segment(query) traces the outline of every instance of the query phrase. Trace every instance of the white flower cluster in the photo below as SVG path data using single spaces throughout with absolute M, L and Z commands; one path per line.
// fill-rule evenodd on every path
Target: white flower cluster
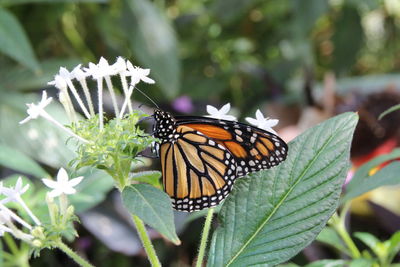
M 82 111 L 85 117 L 89 119 L 95 115 L 95 110 L 90 92 L 87 83 L 87 78 L 90 77 L 97 82 L 97 95 L 98 105 L 99 125 L 101 130 L 103 127 L 103 93 L 104 81 L 110 94 L 116 118 L 122 118 L 127 108 L 130 113 L 132 110 L 131 96 L 137 84 L 141 81 L 151 84 L 156 82 L 147 76 L 150 74 L 150 69 L 145 69 L 135 66 L 129 61 L 119 57 L 115 63 L 111 65 L 102 57 L 98 64 L 89 63 L 87 69 L 78 64 L 70 73 L 66 68 L 61 67 L 58 74 L 53 78 L 55 79 L 47 84 L 54 85 L 59 91 L 59 100 L 71 121 L 76 122 L 76 114 L 72 103 L 71 94 Z M 39 104 L 27 104 L 28 108 L 27 112 L 29 116 L 20 122 L 22 124 L 32 119 L 43 117 L 70 134 L 83 142 L 87 142 L 87 140 L 81 138 L 55 120 L 44 110 L 46 106 L 50 104 L 53 98 L 47 98 L 47 93 L 43 90 L 42 99 Z M 116 96 L 112 82 L 111 77 L 118 75 L 121 81 L 122 89 L 125 99 L 121 109 L 117 103 Z M 84 102 L 81 97 L 74 83 L 79 83 L 84 95 Z M 128 84 L 128 77 L 131 78 Z
M 7 203 L 14 202 L 21 206 L 33 221 L 36 227 L 41 225 L 40 220 L 36 217 L 26 204 L 21 196 L 29 189 L 29 184 L 23 185 L 21 177 L 19 177 L 16 182 L 15 186 L 5 187 L 1 181 L 0 184 L 0 196 L 5 197 L 0 200 L 0 236 L 3 236 L 5 232 L 11 233 L 14 237 L 22 240 L 28 242 L 33 239 L 32 235 L 24 232 L 17 227 L 16 223 L 26 228 L 30 231 L 34 227 L 24 220 L 13 211 L 6 206 Z M 57 182 L 49 179 L 42 179 L 43 183 L 53 190 L 47 193 L 50 198 L 59 196 L 63 194 L 73 194 L 77 191 L 73 187 L 80 183 L 83 177 L 79 177 L 69 180 L 67 172 L 62 167 L 57 174 Z
M 256 112 L 256 118 L 254 119 L 255 118 L 246 117 L 247 122 L 261 129 L 277 134 L 272 128 L 278 124 L 279 120 L 275 119 L 270 119 L 269 117 L 265 118 L 261 111 L 258 109 Z M 210 115 L 205 115 L 208 117 L 225 120 L 237 121 L 237 117 L 228 114 L 231 108 L 230 103 L 226 103 L 221 109 L 217 109 L 217 108 L 210 105 L 207 105 L 207 111 Z

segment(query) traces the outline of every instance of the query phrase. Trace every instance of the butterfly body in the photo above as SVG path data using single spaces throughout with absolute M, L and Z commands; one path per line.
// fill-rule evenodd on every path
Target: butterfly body
M 167 112 L 157 109 L 154 114 L 155 122 L 153 135 L 161 141 L 158 145 L 162 168 L 164 190 L 171 197 L 173 207 L 178 210 L 189 211 L 200 210 L 218 205 L 230 192 L 236 179 L 249 173 L 276 166 L 286 158 L 288 148 L 285 142 L 277 136 L 271 133 L 239 122 L 192 116 L 180 116 L 174 117 Z

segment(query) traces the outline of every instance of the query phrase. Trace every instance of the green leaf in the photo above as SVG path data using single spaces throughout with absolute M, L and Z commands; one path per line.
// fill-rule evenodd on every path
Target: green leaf
M 367 176 L 362 179 L 357 179 L 357 185 L 354 181 L 351 186 L 346 188 L 346 193 L 342 199 L 342 203 L 347 201 L 363 194 L 379 187 L 389 185 L 395 185 L 400 184 L 399 174 L 400 172 L 400 162 L 396 161 L 391 163 L 371 176 Z
M 363 30 L 361 24 L 361 18 L 356 8 L 345 4 L 342 10 L 337 18 L 334 26 L 335 30 L 332 37 L 332 41 L 334 46 L 333 59 L 333 67 L 334 71 L 340 74 L 343 74 L 350 70 L 356 60 L 358 54 L 363 44 Z
M 141 171 L 143 172 L 139 172 L 133 173 L 130 177 L 130 179 L 140 182 L 148 183 L 149 184 L 155 187 L 160 188 L 161 188 L 160 182 L 161 172 L 157 171 Z
M 122 193 L 122 197 L 124 205 L 131 213 L 137 216 L 150 226 L 175 244 L 180 244 L 180 241 L 176 234 L 175 229 L 173 212 L 170 198 L 162 191 L 152 186 L 145 184 L 136 184 L 125 188 Z
M 325 13 L 328 9 L 329 5 L 327 0 L 309 0 L 306 5 L 300 1 L 292 0 L 291 2 L 293 10 L 293 19 L 291 24 L 292 28 L 292 34 L 296 37 L 302 39 L 308 37 L 318 18 Z
M 125 0 L 126 7 L 123 16 L 123 24 L 126 29 L 125 33 L 127 34 L 126 38 L 130 41 L 132 49 L 136 58 L 140 61 L 143 67 L 151 69 L 150 77 L 154 78 L 159 85 L 165 95 L 170 99 L 174 98 L 178 94 L 180 85 L 180 62 L 178 58 L 178 53 L 176 36 L 170 23 L 164 15 L 155 7 L 153 3 L 147 0 Z
M 387 115 L 395 111 L 400 110 L 400 104 L 396 104 L 398 105 L 395 105 L 391 107 L 379 115 L 378 120 L 380 120 Z
M 106 197 L 107 193 L 111 191 L 114 187 L 114 181 L 112 177 L 106 173 L 106 172 L 90 168 L 86 168 L 83 172 L 81 170 L 77 173 L 74 174 L 69 172 L 71 178 L 79 176 L 84 176 L 84 178 L 80 184 L 76 187 L 77 193 L 70 196 L 69 198 L 71 202 L 74 206 L 77 213 L 81 213 L 97 205 L 103 201 Z
M 43 88 L 49 81 L 53 80 L 55 75 L 58 73 L 60 66 L 65 67 L 70 70 L 74 67 L 79 64 L 79 59 L 50 59 L 40 63 L 40 73 L 33 73 L 27 69 L 20 66 L 12 67 L 1 69 L 2 75 L 0 82 L 0 90 L 10 91 L 21 90 L 30 90 L 39 88 Z
M 358 116 L 353 113 L 346 113 L 335 117 L 305 132 L 289 144 L 288 158 L 278 167 L 252 174 L 247 178 L 239 179 L 235 184 L 233 191 L 223 205 L 219 214 L 221 224 L 214 233 L 209 253 L 208 266 L 247 266 L 259 264 L 272 265 L 287 261 L 310 243 L 322 229 L 337 207 L 342 185 L 344 181 L 349 164 L 349 156 L 350 144 Z
M 321 261 L 316 261 L 308 264 L 303 267 L 342 267 L 346 265 L 346 261 L 342 260 L 319 260 Z
M 320 242 L 324 243 L 333 247 L 337 249 L 337 250 L 346 254 L 349 254 L 348 250 L 345 246 L 342 240 L 334 229 L 330 227 L 325 227 L 319 234 L 316 239 Z
M 396 148 L 398 149 L 394 149 L 391 153 L 383 155 L 376 157 L 362 165 L 357 171 L 352 178 L 350 182 L 346 185 L 347 190 L 353 189 L 355 187 L 359 186 L 359 185 L 366 176 L 367 178 L 370 171 L 370 170 L 383 163 L 400 157 L 400 149 Z
M 27 174 L 30 174 L 34 176 L 39 178 L 48 176 L 47 172 L 38 164 L 33 160 L 24 154 L 0 142 L 0 165 L 4 166 L 11 169 Z
M 354 236 L 360 240 L 366 245 L 373 251 L 375 251 L 376 248 L 378 243 L 380 243 L 380 240 L 378 239 L 373 235 L 369 233 L 365 232 L 357 232 L 353 234 L 355 235 Z
M 66 141 L 70 136 L 43 118 L 39 118 L 36 120 L 32 120 L 25 124 L 21 125 L 18 123 L 27 116 L 25 103 L 37 103 L 40 99 L 39 95 L 31 95 L 13 94 L 0 91 L 0 140 L 14 149 L 20 151 L 37 161 L 56 168 L 64 166 L 76 156 L 75 152 L 77 141 L 71 140 L 65 144 Z M 64 111 L 60 105 L 54 102 L 46 108 L 46 111 L 62 124 L 69 124 L 68 119 Z
M 351 267 L 372 267 L 374 263 L 374 261 L 368 259 L 364 259 L 363 258 L 359 259 L 356 259 L 350 262 L 348 266 Z
M 38 71 L 40 67 L 29 41 L 24 30 L 14 15 L 5 9 L 0 7 L 0 52 L 5 54 L 17 61 L 21 64 L 31 69 L 31 70 Z
M 389 260 L 392 260 L 396 254 L 400 251 L 400 231 L 397 231 L 396 233 L 392 235 L 392 236 L 389 240 L 390 244 L 388 250 L 388 251 L 389 257 L 388 255 Z

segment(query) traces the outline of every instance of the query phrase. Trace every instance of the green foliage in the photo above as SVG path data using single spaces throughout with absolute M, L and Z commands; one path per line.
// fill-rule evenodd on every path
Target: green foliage
M 354 233 L 354 236 L 363 242 L 376 256 L 381 266 L 388 266 L 393 260 L 395 256 L 399 253 L 400 249 L 400 230 L 394 234 L 392 236 L 389 240 L 382 242 L 372 234 L 364 232 L 358 232 Z
M 377 157 L 361 166 L 356 172 L 346 187 L 346 192 L 343 198 L 342 197 L 342 202 L 345 202 L 351 199 L 376 188 L 386 185 L 395 185 L 400 183 L 398 176 L 400 169 L 400 162 L 395 162 L 391 163 L 385 167 L 374 174 L 369 176 L 369 173 L 372 169 L 389 160 L 392 160 L 400 157 L 400 149 L 394 149 L 391 153 L 387 154 Z
M 133 181 L 141 182 L 143 183 L 147 183 L 157 188 L 162 189 L 162 186 L 160 182 L 161 172 L 157 171 L 143 171 L 139 172 L 131 173 L 130 178 Z
M 126 208 L 133 214 L 137 216 L 147 224 L 152 227 L 176 245 L 180 244 L 180 241 L 175 232 L 175 228 L 172 207 L 169 197 L 162 191 L 146 184 L 136 184 L 127 187 L 123 190 L 122 195 L 123 202 Z
M 347 248 L 334 228 L 327 226 L 320 232 L 316 239 L 318 241 L 331 246 L 335 248 L 339 251 L 343 253 L 348 254 Z
M 19 151 L 12 148 L 6 145 L 7 144 L 0 143 L 0 165 L 13 169 L 20 172 L 33 175 L 37 177 L 45 177 L 49 174 L 38 164 L 36 162 Z
M 260 172 L 250 175 L 248 179 L 241 179 L 236 182 L 233 192 L 225 202 L 219 214 L 221 224 L 214 233 L 210 250 L 208 262 L 208 266 L 247 266 L 257 264 L 271 265 L 280 263 L 289 259 L 310 243 L 321 230 L 337 206 L 342 184 L 345 178 L 348 164 L 350 143 L 358 116 L 352 113 L 345 113 L 327 121 L 307 131 L 289 144 L 289 151 L 287 160 L 274 169 Z
M 78 168 L 85 166 L 95 166 L 96 168 L 104 170 L 116 180 L 118 187 L 122 189 L 127 183 L 127 179 L 133 163 L 137 163 L 136 155 L 150 145 L 155 139 L 147 134 L 136 125 L 140 118 L 147 116 L 136 111 L 122 118 L 115 118 L 104 125 L 104 129 L 100 131 L 98 120 L 98 116 L 95 116 L 90 119 L 80 121 L 79 124 L 72 126 L 75 133 L 89 141 L 89 143 L 85 143 L 80 145 L 77 152 L 78 156 L 72 162 Z
M 381 114 L 380 115 L 378 119 L 380 120 L 385 116 L 395 111 L 396 111 L 400 110 L 400 104 L 393 106 L 385 111 Z
M 6 54 L 12 58 L 16 60 L 21 64 L 26 66 L 32 70 L 39 71 L 39 64 L 37 60 L 33 50 L 24 30 L 21 26 L 17 18 L 11 13 L 7 10 L 0 7 L 0 36 L 3 38 L 0 38 L 0 52 Z
M 177 42 L 174 31 L 170 24 L 172 23 L 167 20 L 161 12 L 152 2 L 145 0 L 138 0 L 132 1 L 128 0 L 124 0 L 124 10 L 122 19 L 127 39 L 131 43 L 131 48 L 143 66 L 151 68 L 151 74 L 156 80 L 165 95 L 170 99 L 176 97 L 180 88 L 180 64 L 178 57 Z

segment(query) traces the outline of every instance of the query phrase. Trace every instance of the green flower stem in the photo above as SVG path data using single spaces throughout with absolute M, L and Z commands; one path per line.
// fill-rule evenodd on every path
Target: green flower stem
M 210 208 L 208 211 L 201 238 L 201 240 L 198 255 L 196 265 L 196 267 L 201 267 L 203 262 L 204 254 L 205 256 L 205 251 L 207 246 L 207 242 L 211 224 L 214 210 L 214 208 Z
M 65 245 L 61 240 L 56 243 L 56 246 L 71 258 L 82 267 L 94 267 L 93 265 L 88 262 L 80 256 L 70 248 L 66 245 Z
M 133 221 L 138 232 L 139 236 L 141 240 L 150 262 L 153 267 L 159 267 L 162 265 L 161 264 L 156 254 L 153 246 L 145 228 L 145 226 L 143 222 L 138 216 L 134 215 L 132 215 Z
M 351 238 L 345 227 L 345 220 L 346 214 L 347 214 L 350 207 L 350 202 L 347 202 L 344 206 L 341 213 L 340 218 L 336 212 L 332 217 L 331 225 L 332 225 L 344 242 L 350 251 L 351 255 L 353 259 L 357 259 L 361 257 L 361 253 L 360 252 Z
M 11 234 L 5 233 L 3 237 L 3 238 L 9 249 L 12 254 L 17 255 L 19 252 L 19 250 L 14 240 L 11 236 Z

